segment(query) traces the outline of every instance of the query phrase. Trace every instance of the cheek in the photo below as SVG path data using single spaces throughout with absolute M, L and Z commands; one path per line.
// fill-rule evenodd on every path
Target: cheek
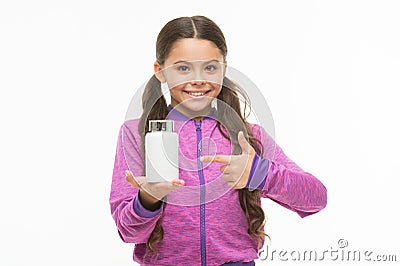
M 212 87 L 216 90 L 220 91 L 222 87 L 222 85 L 218 83 L 210 83 L 211 87 Z
M 174 86 L 170 89 L 170 93 L 178 93 L 183 92 L 184 88 L 185 90 L 186 84 L 180 84 L 175 86 Z
M 213 90 L 213 94 L 218 95 L 220 94 L 218 93 L 220 93 L 222 89 L 222 85 L 217 83 L 209 83 L 211 87 L 212 87 L 214 91 Z

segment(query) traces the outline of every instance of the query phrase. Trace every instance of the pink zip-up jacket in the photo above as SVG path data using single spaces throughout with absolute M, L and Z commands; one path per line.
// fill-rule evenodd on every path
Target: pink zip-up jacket
M 178 133 L 179 147 L 179 178 L 185 180 L 185 185 L 173 191 L 166 197 L 167 203 L 154 212 L 144 208 L 138 197 L 139 189 L 131 187 L 125 178 L 125 170 L 130 170 L 136 176 L 145 175 L 144 159 L 138 127 L 139 119 L 128 120 L 121 126 L 118 139 L 111 187 L 110 200 L 111 212 L 121 238 L 124 242 L 135 243 L 133 259 L 141 265 L 255 265 L 253 260 L 258 258 L 257 240 L 247 233 L 248 223 L 239 201 L 238 190 L 229 188 L 221 176 L 220 168 L 222 164 L 211 162 L 200 162 L 199 157 L 203 155 L 224 154 L 232 154 L 233 146 L 219 131 L 212 113 L 197 122 L 169 106 L 168 119 L 174 120 L 174 131 Z M 282 150 L 266 132 L 262 127 L 256 124 L 249 124 L 252 132 L 264 144 L 264 153 L 256 155 L 253 160 L 247 188 L 261 190 L 262 197 L 270 199 L 304 217 L 316 213 L 325 207 L 327 202 L 327 192 L 325 186 L 313 175 L 303 170 L 284 154 Z M 151 253 L 143 260 L 147 248 L 146 243 L 163 211 L 161 223 L 164 232 L 163 240 L 154 245 L 160 252 L 155 263 L 151 259 Z

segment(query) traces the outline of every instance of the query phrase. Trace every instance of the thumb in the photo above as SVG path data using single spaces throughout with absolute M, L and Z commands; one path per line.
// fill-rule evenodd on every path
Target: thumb
M 238 136 L 238 142 L 242 150 L 242 155 L 243 153 L 247 154 L 250 154 L 252 146 L 248 143 L 242 131 L 239 131 Z

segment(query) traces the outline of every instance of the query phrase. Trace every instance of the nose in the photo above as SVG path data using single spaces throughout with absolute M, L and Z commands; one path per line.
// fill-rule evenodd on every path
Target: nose
M 192 85 L 203 85 L 207 82 L 204 80 L 193 80 L 189 83 Z
M 206 83 L 205 77 L 202 75 L 204 74 L 202 69 L 197 67 L 198 68 L 194 69 L 192 77 L 193 80 L 191 82 L 192 85 L 204 85 L 204 83 Z

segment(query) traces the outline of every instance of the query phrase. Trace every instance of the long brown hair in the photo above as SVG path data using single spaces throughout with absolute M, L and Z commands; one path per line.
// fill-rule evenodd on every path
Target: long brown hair
M 238 132 L 242 130 L 247 139 L 258 155 L 262 157 L 263 151 L 263 146 L 259 140 L 255 138 L 246 121 L 246 117 L 241 114 L 239 94 L 244 101 L 245 109 L 250 103 L 249 98 L 246 92 L 239 86 L 232 81 L 225 77 L 223 81 L 222 89 L 217 97 L 217 126 L 222 135 L 234 144 L 234 154 L 240 154 L 241 150 L 237 138 Z M 156 58 L 158 63 L 162 65 L 167 57 L 173 44 L 178 40 L 186 38 L 195 38 L 208 40 L 214 43 L 218 48 L 223 56 L 225 62 L 227 53 L 227 47 L 224 35 L 218 26 L 211 20 L 203 16 L 194 16 L 192 17 L 181 17 L 170 21 L 163 27 L 158 36 L 156 44 Z M 142 105 L 143 111 L 139 123 L 139 130 L 142 140 L 142 150 L 144 153 L 144 141 L 145 135 L 148 131 L 149 120 L 166 119 L 168 114 L 167 103 L 161 89 L 161 82 L 153 75 L 146 85 L 142 97 Z M 261 240 L 268 235 L 264 233 L 265 215 L 261 205 L 261 193 L 258 189 L 251 191 L 246 188 L 238 190 L 240 204 L 247 218 L 248 224 L 248 233 L 256 239 L 258 244 L 258 249 L 261 249 Z M 146 244 L 149 249 L 158 254 L 158 249 L 153 245 L 163 240 L 163 229 L 161 225 L 161 221 L 163 217 L 164 211 L 156 224 Z M 226 104 L 220 104 L 222 100 Z M 223 114 L 220 118 L 218 114 Z

